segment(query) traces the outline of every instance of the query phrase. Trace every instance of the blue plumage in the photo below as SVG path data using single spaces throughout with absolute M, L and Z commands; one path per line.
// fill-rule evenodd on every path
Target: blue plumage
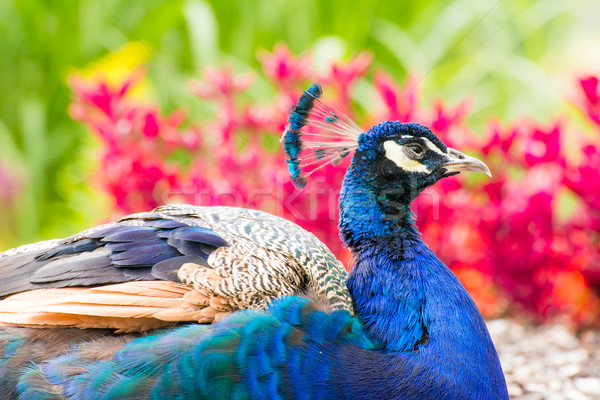
M 67 354 L 39 364 L 26 370 L 18 387 L 21 398 L 35 398 L 33 392 L 52 392 L 53 388 L 60 387 L 73 399 L 121 399 L 134 398 L 153 399 L 176 398 L 197 399 L 254 398 L 288 398 L 292 390 L 302 398 L 325 398 L 331 388 L 311 386 L 293 376 L 298 365 L 304 375 L 308 372 L 325 384 L 333 372 L 330 365 L 322 362 L 323 349 L 342 345 L 373 349 L 373 344 L 365 335 L 359 322 L 343 310 L 329 314 L 315 309 L 308 299 L 289 297 L 279 301 L 267 312 L 247 311 L 239 312 L 212 326 L 192 325 L 133 340 L 106 359 L 90 361 L 86 357 L 86 344 L 81 344 Z M 12 350 L 5 348 L 3 356 Z M 36 387 L 32 383 L 44 385 Z
M 183 262 L 190 262 L 182 256 L 196 257 L 206 261 L 211 253 L 219 247 L 230 246 L 228 242 L 212 230 L 198 226 L 190 226 L 174 220 L 149 218 L 141 225 L 111 224 L 86 232 L 86 238 L 66 242 L 46 251 L 42 251 L 22 265 L 12 265 L 11 276 L 7 274 L 0 282 L 0 296 L 20 291 L 48 287 L 86 286 L 138 280 L 152 280 L 160 274 L 161 278 L 179 282 L 178 274 L 166 273 L 164 261 L 168 261 L 170 270 L 180 267 Z
M 147 226 L 133 226 L 126 229 L 121 229 L 114 232 L 100 239 L 104 242 L 137 242 L 154 239 L 156 236 L 156 231 L 154 228 Z
M 58 357 L 32 358 L 35 362 L 21 372 L 17 388 L 20 398 L 45 399 L 51 393 L 74 399 L 163 399 L 288 399 L 508 399 L 506 386 L 498 358 L 482 317 L 471 298 L 458 280 L 424 243 L 414 225 L 410 204 L 422 190 L 443 178 L 464 171 L 489 172 L 483 163 L 447 147 L 427 128 L 417 124 L 385 122 L 357 135 L 355 141 L 336 146 L 323 143 L 324 151 L 317 144 L 310 147 L 320 162 L 331 151 L 330 162 L 355 150 L 340 196 L 340 236 L 355 255 L 355 263 L 347 281 L 347 287 L 353 299 L 356 317 L 346 311 L 324 312 L 317 302 L 301 297 L 284 297 L 264 311 L 249 310 L 237 312 L 210 326 L 192 325 L 154 333 L 150 336 L 135 338 L 124 345 L 112 346 L 99 355 L 90 351 L 95 342 L 83 342 Z M 302 96 L 290 114 L 290 124 L 283 138 L 292 177 L 300 186 L 305 183 L 300 162 L 304 144 L 303 131 L 307 126 L 322 127 L 321 122 L 314 123 L 311 114 L 321 93 L 321 86 L 313 85 Z M 211 232 L 166 225 L 158 236 L 185 255 L 188 248 L 197 258 L 203 247 L 220 245 L 222 240 Z M 141 249 L 160 245 L 141 228 L 128 231 L 108 230 L 104 233 L 123 240 L 137 236 L 144 244 Z M 8 357 L 17 353 L 12 340 L 1 340 L 0 372 L 10 367 Z M 157 274 L 174 275 L 175 269 L 168 259 L 157 265 Z M 327 123 L 337 124 L 347 119 L 320 108 Z M 114 244 L 121 252 L 114 259 L 130 259 L 127 248 Z M 15 375 L 0 375 L 0 387 L 10 384 Z M 181 236 L 164 229 L 180 229 Z M 349 141 L 355 130 L 344 137 Z

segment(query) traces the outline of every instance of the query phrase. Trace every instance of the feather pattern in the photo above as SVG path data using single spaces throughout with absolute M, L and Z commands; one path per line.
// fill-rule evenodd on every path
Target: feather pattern
M 290 365 L 304 360 L 315 365 L 320 349 L 340 345 L 371 349 L 376 348 L 361 330 L 361 324 L 346 311 L 339 311 L 329 314 L 319 310 L 306 298 L 288 297 L 277 302 L 267 313 L 260 311 L 245 311 L 234 314 L 212 326 L 192 325 L 132 340 L 120 347 L 110 347 L 100 355 L 89 355 L 90 341 L 82 342 L 66 354 L 40 362 L 23 371 L 16 390 L 21 398 L 34 399 L 41 392 L 72 399 L 132 399 L 194 398 L 201 399 L 249 398 L 282 398 L 286 392 L 295 390 L 309 398 L 311 393 L 319 394 L 319 390 L 302 388 L 300 382 L 295 382 L 291 375 L 295 368 Z M 1 355 L 5 356 L 12 351 L 11 346 L 5 346 Z M 310 372 L 316 377 L 322 368 Z M 323 375 L 319 379 L 325 382 L 329 376 Z
M 146 330 L 187 321 L 210 322 L 236 310 L 247 308 L 264 308 L 276 297 L 314 290 L 336 309 L 352 310 L 351 301 L 344 285 L 347 275 L 343 266 L 319 240 L 293 223 L 259 211 L 225 207 L 198 207 L 183 205 L 168 205 L 151 212 L 130 215 L 108 225 L 98 226 L 66 239 L 10 251 L 0 254 L 0 292 L 4 295 L 28 291 L 0 302 L 0 322 L 33 326 L 71 326 L 83 328 L 112 328 L 122 331 Z M 187 288 L 186 292 L 193 290 L 206 301 L 195 304 L 184 302 L 177 305 L 166 300 L 150 309 L 141 300 L 145 295 L 134 291 L 149 288 Z M 100 302 L 98 294 L 105 294 L 127 290 L 132 304 L 120 308 Z M 44 288 L 64 288 L 95 286 L 87 291 L 73 288 L 74 292 L 64 290 L 52 292 L 52 303 L 36 304 Z
M 5 323 L 17 324 L 21 326 L 49 327 L 114 328 L 121 332 L 132 332 L 171 326 L 173 322 L 186 321 L 209 322 L 213 320 L 205 317 L 211 307 L 211 299 L 205 296 L 202 302 L 195 298 L 185 296 L 194 291 L 191 287 L 173 282 L 155 281 L 140 281 L 90 288 L 40 289 L 13 295 L 0 303 L 0 320 Z M 232 311 L 231 306 L 223 311 Z
M 331 107 L 321 102 L 322 90 L 320 84 L 315 83 L 303 93 L 296 105 L 290 110 L 289 124 L 284 132 L 281 140 L 284 144 L 284 148 L 288 157 L 287 161 L 290 174 L 295 185 L 300 188 L 304 187 L 310 175 L 329 164 L 338 165 L 350 152 L 358 147 L 358 138 L 362 131 L 350 118 Z

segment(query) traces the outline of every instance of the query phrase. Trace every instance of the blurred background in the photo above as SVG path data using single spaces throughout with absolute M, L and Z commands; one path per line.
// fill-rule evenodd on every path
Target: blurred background
M 24 243 L 65 236 L 128 213 L 147 210 L 165 202 L 232 205 L 259 208 L 296 221 L 319 236 L 349 266 L 350 259 L 337 238 L 336 198 L 344 168 L 325 167 L 302 194 L 291 186 L 278 142 L 290 105 L 313 80 L 322 82 L 326 98 L 365 128 L 386 118 L 428 124 L 447 144 L 482 158 L 491 168 L 495 178 L 459 177 L 444 180 L 415 204 L 415 212 L 426 241 L 457 274 L 487 316 L 516 315 L 537 321 L 564 319 L 579 327 L 599 324 L 600 263 L 598 253 L 600 230 L 600 104 L 597 78 L 600 74 L 600 3 L 594 0 L 565 2 L 469 1 L 355 1 L 351 2 L 262 0 L 251 1 L 151 0 L 140 2 L 106 0 L 3 0 L 0 9 L 0 251 Z

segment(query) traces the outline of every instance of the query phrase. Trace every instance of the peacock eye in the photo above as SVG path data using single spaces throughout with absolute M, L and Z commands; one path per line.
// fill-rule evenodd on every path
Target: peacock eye
M 423 157 L 425 153 L 425 149 L 419 144 L 413 143 L 405 146 L 406 151 L 408 156 L 414 159 L 419 159 Z

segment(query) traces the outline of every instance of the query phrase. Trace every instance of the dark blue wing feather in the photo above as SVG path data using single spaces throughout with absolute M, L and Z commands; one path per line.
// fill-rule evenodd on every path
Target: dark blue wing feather
M 135 267 L 134 268 L 128 267 L 122 267 L 122 271 L 124 275 L 130 279 L 127 280 L 153 280 L 160 279 L 153 274 L 151 269 L 147 268 L 143 268 Z M 181 282 L 176 276 L 175 279 L 168 279 L 175 282 Z
M 91 239 L 85 239 L 69 244 L 59 246 L 54 249 L 43 254 L 36 258 L 39 261 L 43 261 L 62 256 L 90 251 L 92 251 L 98 247 L 98 243 L 97 240 Z
M 174 239 L 186 241 L 191 241 L 216 247 L 228 246 L 229 244 L 220 236 L 210 229 L 194 226 L 186 226 L 173 230 L 170 236 Z
M 100 239 L 104 242 L 138 242 L 143 241 L 150 240 L 156 237 L 156 229 L 152 227 L 144 226 L 127 226 L 127 229 L 122 229 Z
M 170 229 L 182 227 L 186 227 L 187 225 L 185 223 L 178 221 L 170 219 L 150 219 L 145 221 L 145 225 L 151 226 L 158 229 L 158 228 L 165 229 Z
M 185 262 L 206 262 L 207 258 L 216 248 L 230 245 L 220 235 L 209 229 L 196 226 L 189 226 L 182 222 L 166 218 L 151 218 L 142 220 L 142 225 L 119 223 L 98 228 L 86 233 L 79 239 L 60 244 L 51 249 L 25 255 L 21 254 L 0 258 L 0 272 L 3 278 L 0 282 L 0 297 L 26 290 L 48 287 L 88 286 L 124 282 L 134 280 L 167 279 L 179 282 L 176 271 Z M 160 264 L 172 260 L 168 263 Z
M 157 279 L 179 282 L 178 271 L 181 266 L 186 263 L 193 263 L 199 265 L 208 266 L 208 265 L 203 257 L 192 255 L 194 256 L 181 256 L 168 258 L 156 264 L 152 267 L 151 274 Z
M 39 263 L 40 266 L 28 280 L 32 283 L 43 283 L 70 280 L 80 277 L 86 277 L 92 275 L 92 271 L 104 270 L 107 279 L 113 279 L 114 276 L 121 276 L 120 272 L 116 271 L 112 274 L 111 262 L 106 254 L 90 252 L 85 252 L 72 256 L 56 258 L 50 258 L 47 263 Z
M 153 248 L 143 247 L 139 249 L 134 249 L 110 255 L 110 259 L 115 266 L 125 266 L 138 268 L 145 267 L 151 267 L 155 264 L 169 258 L 181 256 L 179 251 L 173 248 L 166 248 L 167 251 L 163 252 L 153 252 Z M 166 246 L 154 246 L 154 248 L 158 247 L 162 248 Z
M 157 237 L 155 237 L 149 240 L 137 242 L 135 248 L 140 249 L 147 248 L 148 251 L 159 251 L 163 248 L 170 248 L 167 242 Z M 104 247 L 111 250 L 113 252 L 124 252 L 132 249 L 132 245 L 131 242 L 110 242 L 104 244 Z

